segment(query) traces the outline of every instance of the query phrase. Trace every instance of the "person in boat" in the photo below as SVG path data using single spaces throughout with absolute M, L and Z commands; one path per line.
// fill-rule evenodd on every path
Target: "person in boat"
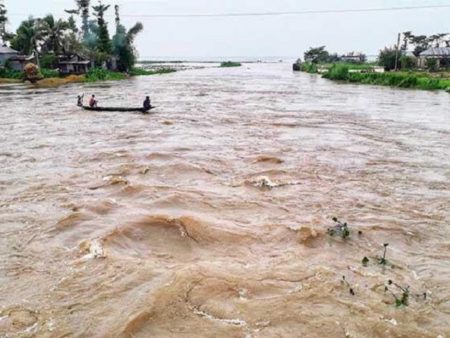
M 144 110 L 150 110 L 151 108 L 151 101 L 149 96 L 146 96 L 144 103 L 143 101 L 143 106 Z
M 92 95 L 89 102 L 89 106 L 92 108 L 97 107 L 97 100 L 95 99 L 95 95 Z
M 77 106 L 82 107 L 83 105 L 83 97 L 80 95 L 78 95 L 77 102 Z

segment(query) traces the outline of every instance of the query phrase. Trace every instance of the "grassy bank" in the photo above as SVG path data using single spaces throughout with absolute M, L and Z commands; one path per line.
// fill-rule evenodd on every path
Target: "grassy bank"
M 301 71 L 309 73 L 314 73 L 327 72 L 332 68 L 337 66 L 340 67 L 345 67 L 349 70 L 362 71 L 368 71 L 366 72 L 373 71 L 377 65 L 370 63 L 347 63 L 343 62 L 333 63 L 318 64 L 310 63 L 306 62 L 301 64 Z
M 429 90 L 445 90 L 450 93 L 450 76 L 449 72 L 433 73 L 415 71 L 389 72 L 380 73 L 374 72 L 375 65 L 367 64 L 338 63 L 332 64 L 323 64 L 303 63 L 301 67 L 302 71 L 310 73 L 323 73 L 322 77 L 332 80 L 364 84 L 388 86 L 402 88 L 407 88 Z
M 323 74 L 323 77 L 332 80 L 344 81 L 352 83 L 356 83 L 388 86 L 402 88 L 413 88 L 427 90 L 445 90 L 450 91 L 450 78 L 444 77 L 434 76 L 429 73 L 421 72 L 394 72 L 376 73 L 372 72 L 362 73 L 357 73 L 351 72 L 348 66 L 340 64 L 334 64 L 327 72 Z
M 234 62 L 228 61 L 226 62 L 222 62 L 220 65 L 221 68 L 238 67 L 242 66 L 242 64 L 238 62 Z
M 35 85 L 47 87 L 55 87 L 72 83 L 76 83 L 106 81 L 124 80 L 133 76 L 143 76 L 172 73 L 177 70 L 170 68 L 163 68 L 151 70 L 147 70 L 140 68 L 133 68 L 129 74 L 109 71 L 99 68 L 94 68 L 84 75 L 78 75 L 60 76 L 57 70 L 41 69 L 40 72 L 43 79 L 37 82 Z M 0 69 L 0 83 L 10 83 L 24 81 L 24 73 L 19 71 L 7 69 Z

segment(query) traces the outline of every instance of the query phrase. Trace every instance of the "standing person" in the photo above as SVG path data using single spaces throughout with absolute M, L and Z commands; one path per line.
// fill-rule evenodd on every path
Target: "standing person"
M 79 95 L 78 94 L 77 106 L 82 107 L 83 105 L 83 96 Z
M 97 107 L 97 100 L 95 99 L 95 95 L 92 95 L 90 100 L 89 102 L 89 106 L 92 108 Z
M 145 111 L 147 111 L 151 109 L 151 101 L 149 96 L 146 96 L 146 98 L 144 102 L 143 103 L 143 107 Z

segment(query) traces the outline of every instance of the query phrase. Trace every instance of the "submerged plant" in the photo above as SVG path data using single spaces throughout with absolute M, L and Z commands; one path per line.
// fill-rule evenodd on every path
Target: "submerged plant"
M 369 261 L 368 257 L 365 256 L 362 260 L 362 264 L 365 268 L 366 266 L 367 268 Z
M 384 265 L 388 264 L 387 263 L 386 256 L 387 248 L 389 245 L 389 243 L 385 243 L 383 244 L 384 248 L 383 256 L 380 258 L 379 259 L 379 264 Z
M 394 286 L 401 291 L 400 295 L 395 294 L 394 292 L 390 290 L 388 286 L 385 286 L 385 292 L 389 292 L 395 299 L 395 303 L 397 307 L 404 306 L 408 306 L 409 304 L 409 299 L 410 295 L 409 286 L 407 286 L 404 288 L 391 280 L 389 280 L 388 283 L 389 286 Z M 426 298 L 426 293 L 425 296 Z
M 353 289 L 348 281 L 347 281 L 345 276 L 342 276 L 342 278 L 341 282 L 346 285 L 349 289 L 349 293 L 353 296 L 355 295 L 354 289 Z
M 338 236 L 344 239 L 348 238 L 350 235 L 350 231 L 346 222 L 344 223 L 340 221 L 335 217 L 331 218 L 336 224 L 334 227 L 328 228 L 327 233 L 331 236 Z

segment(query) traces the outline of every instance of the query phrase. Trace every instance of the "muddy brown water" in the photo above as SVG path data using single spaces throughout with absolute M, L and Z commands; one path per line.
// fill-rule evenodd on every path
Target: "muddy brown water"
M 15 85 L 0 85 L 0 337 L 414 337 L 450 337 L 450 95 L 444 93 L 339 84 L 306 74 L 292 74 L 289 64 L 252 64 L 236 69 L 207 68 L 117 82 L 62 87 L 57 89 L 36 89 Z M 149 92 L 157 108 L 152 115 L 84 112 L 75 107 L 77 93 L 96 93 L 101 105 L 135 105 Z M 350 238 L 329 237 L 326 230 L 333 225 L 332 216 L 349 223 Z M 409 307 L 396 307 L 394 295 L 400 299 L 402 291 L 393 285 L 385 292 L 389 280 L 410 289 Z M 376 260 L 383 252 L 383 243 L 388 243 L 386 267 Z M 362 266 L 361 259 L 369 257 L 368 267 Z

